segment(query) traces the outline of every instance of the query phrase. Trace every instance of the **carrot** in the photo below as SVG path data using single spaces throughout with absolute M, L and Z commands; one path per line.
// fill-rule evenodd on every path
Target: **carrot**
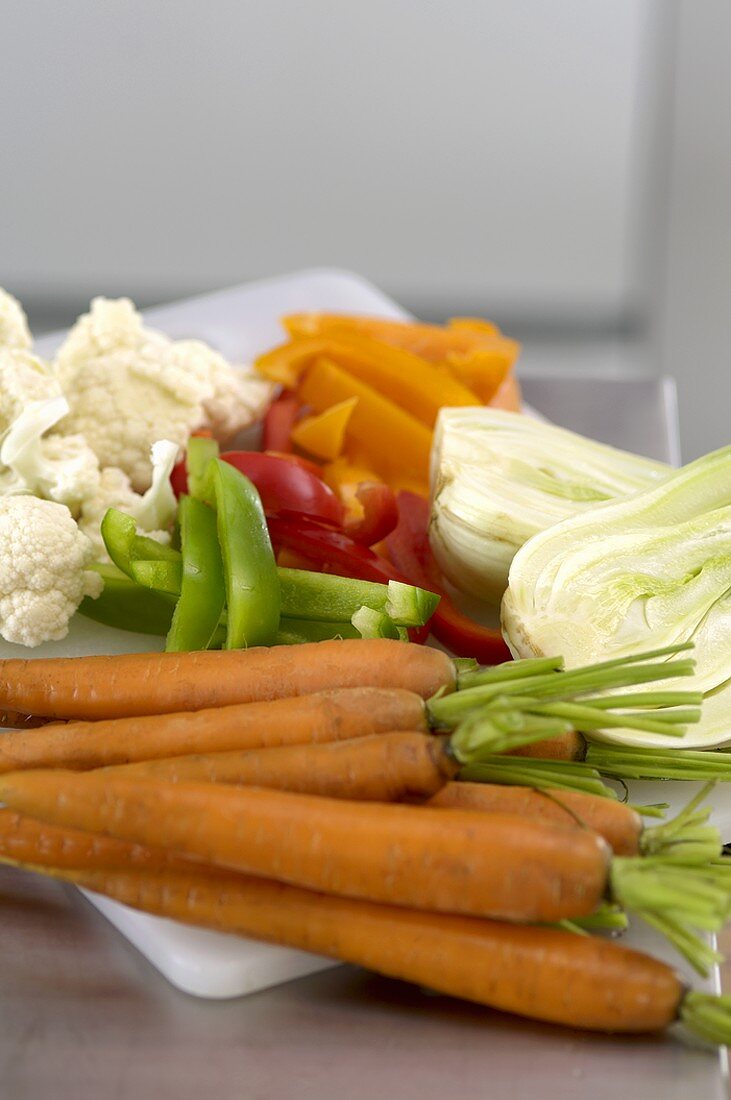
M 580 761 L 585 758 L 586 748 L 586 741 L 582 734 L 571 729 L 570 731 L 548 739 L 532 742 L 510 750 L 506 755 L 512 756 L 535 757 L 543 759 L 557 760 Z
M 113 771 L 117 774 L 163 779 L 172 782 L 208 782 L 246 785 L 358 801 L 394 802 L 399 801 L 421 801 L 436 793 L 457 772 L 459 765 L 448 756 L 444 738 L 417 732 L 392 732 L 334 743 L 295 745 L 291 747 L 183 756 L 128 765 Z
M 209 928 L 323 955 L 490 1007 L 552 1023 L 593 1030 L 616 1032 L 659 1032 L 683 1015 L 691 999 L 677 974 L 664 963 L 607 940 L 575 936 L 569 932 L 413 911 L 319 894 L 280 883 L 225 873 L 202 875 L 192 868 L 189 872 L 166 870 L 158 873 L 86 871 L 62 871 L 58 876 L 142 911 Z
M 117 839 L 42 823 L 32 818 L 7 809 L 0 809 L 0 859 L 21 863 L 29 863 L 52 868 L 117 869 L 121 870 L 138 869 L 157 871 L 169 867 L 186 865 L 186 861 L 165 850 L 151 848 Z
M 438 690 L 452 691 L 456 685 L 455 665 L 447 655 L 431 648 L 385 639 L 329 640 L 288 646 L 242 650 L 153 653 L 67 658 L 9 659 L 0 661 L 0 706 L 45 717 L 93 719 L 174 712 L 303 695 L 338 687 L 401 687 L 428 698 Z
M 55 771 L 16 772 L 0 778 L 0 799 L 10 807 L 50 823 L 100 833 L 143 844 L 164 847 L 220 866 L 331 893 L 418 908 L 529 921 L 552 921 L 591 914 L 603 899 L 609 883 L 610 851 L 605 842 L 591 832 L 508 815 L 343 801 L 255 788 L 170 783 L 141 777 Z
M 628 805 L 615 800 L 582 793 L 562 790 L 535 790 L 531 788 L 464 782 L 450 782 L 443 786 L 428 802 L 429 807 L 452 809 L 480 810 L 488 812 L 507 813 L 569 825 L 573 824 L 590 829 L 603 837 L 617 855 L 634 856 L 640 854 L 640 839 L 643 827 L 639 814 Z
M 427 729 L 426 710 L 422 698 L 414 693 L 398 689 L 376 688 L 350 688 L 297 697 L 178 713 L 49 725 L 34 730 L 5 733 L 0 739 L 0 773 L 28 768 L 60 766 L 75 770 L 187 755 L 193 752 L 212 753 L 317 742 L 342 740 L 399 728 Z

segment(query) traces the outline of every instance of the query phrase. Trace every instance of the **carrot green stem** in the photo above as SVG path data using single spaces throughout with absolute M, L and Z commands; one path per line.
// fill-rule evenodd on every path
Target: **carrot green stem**
M 680 1021 L 691 1033 L 712 1044 L 731 1045 L 731 996 L 721 996 L 693 991 L 687 991 L 681 1002 L 678 1017 Z
M 596 770 L 582 763 L 546 760 L 535 758 L 506 757 L 502 755 L 481 758 L 479 763 L 471 764 L 461 769 L 458 776 L 460 780 L 532 787 L 538 789 L 550 788 L 576 791 L 616 799 L 617 795 L 612 789 L 603 783 L 599 774 Z
M 663 933 L 681 954 L 702 974 L 707 974 L 716 959 L 716 954 L 698 934 L 699 930 L 714 932 L 720 930 L 728 915 L 731 901 L 728 882 L 714 867 L 695 860 L 678 864 L 659 855 L 640 858 L 614 857 L 610 870 L 610 897 L 624 909 L 630 910 Z
M 645 829 L 640 838 L 642 855 L 660 855 L 668 859 L 678 859 L 681 863 L 688 860 L 713 861 L 720 857 L 722 849 L 722 841 L 718 829 L 708 824 L 710 808 L 702 809 L 698 808 L 714 787 L 715 783 L 707 783 L 676 817 L 661 825 Z
M 607 777 L 619 779 L 654 779 L 698 781 L 710 780 L 731 781 L 731 753 L 718 751 L 697 751 L 685 749 L 651 749 L 593 743 L 587 748 L 586 761 Z
M 446 727 L 455 724 L 468 713 L 501 697 L 518 696 L 543 704 L 573 701 L 582 696 L 592 696 L 626 687 L 666 680 L 676 677 L 692 675 L 695 667 L 693 661 L 689 659 L 658 663 L 640 663 L 639 656 L 621 663 L 613 662 L 608 668 L 601 664 L 563 672 L 556 668 L 546 672 L 530 659 L 475 673 L 463 674 L 459 683 L 464 684 L 458 692 L 430 700 L 428 706 L 433 723 Z M 688 705 L 698 704 L 698 693 L 693 693 L 692 697 L 681 700 Z M 646 699 L 642 705 L 655 707 L 662 704 L 652 703 Z M 604 709 L 615 709 L 608 701 L 604 703 Z M 586 698 L 585 703 L 590 706 L 594 700 Z

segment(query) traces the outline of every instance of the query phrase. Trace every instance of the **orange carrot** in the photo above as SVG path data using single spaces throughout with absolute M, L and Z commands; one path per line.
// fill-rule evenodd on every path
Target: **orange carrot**
M 643 827 L 639 814 L 629 806 L 609 798 L 559 789 L 541 791 L 523 787 L 464 782 L 451 782 L 446 784 L 429 800 L 428 805 L 437 808 L 475 810 L 512 814 L 549 821 L 568 826 L 572 824 L 590 829 L 603 837 L 617 855 L 634 856 L 640 854 L 640 839 Z
M 94 719 L 174 712 L 303 695 L 334 688 L 353 687 L 401 687 L 427 698 L 440 689 L 454 690 L 456 678 L 453 662 L 441 651 L 385 638 L 329 641 L 244 650 L 149 653 L 68 658 L 8 659 L 0 661 L 0 706 L 44 717 Z
M 547 922 L 591 914 L 603 899 L 609 883 L 610 850 L 602 839 L 590 832 L 510 815 L 345 801 L 264 789 L 168 782 L 101 772 L 25 771 L 0 777 L 0 799 L 12 808 L 48 822 L 169 849 L 217 865 L 325 892 L 418 908 L 529 921 Z
M 552 738 L 533 742 L 511 750 L 506 755 L 513 756 L 532 757 L 553 760 L 581 761 L 585 759 L 586 747 L 586 741 L 582 734 L 572 730 Z
M 255 786 L 327 797 L 376 802 L 421 801 L 430 797 L 455 775 L 459 766 L 446 752 L 444 739 L 420 732 L 393 732 L 326 744 L 305 744 L 288 747 L 183 756 L 128 765 L 113 771 L 117 774 L 163 779 L 172 782 L 210 782 Z
M 39 729 L 5 733 L 0 739 L 0 773 L 28 768 L 59 766 L 77 770 L 200 753 L 212 753 L 349 739 L 399 728 L 427 729 L 426 709 L 420 695 L 400 689 L 376 688 L 350 688 L 296 697 L 178 713 L 47 725 Z
M 87 832 L 45 824 L 32 818 L 7 809 L 0 809 L 0 859 L 20 863 L 31 863 L 44 867 L 104 870 L 115 869 L 123 870 L 138 869 L 157 871 L 167 867 L 190 866 L 184 859 L 169 852 Z
M 323 955 L 490 1007 L 552 1023 L 593 1030 L 616 1032 L 651 1032 L 665 1029 L 682 1014 L 686 990 L 677 974 L 666 964 L 607 940 L 575 936 L 569 932 L 409 910 L 324 895 L 280 883 L 224 873 L 203 875 L 192 869 L 188 872 L 168 870 L 159 873 L 86 871 L 62 872 L 58 876 L 143 911 L 201 926 Z

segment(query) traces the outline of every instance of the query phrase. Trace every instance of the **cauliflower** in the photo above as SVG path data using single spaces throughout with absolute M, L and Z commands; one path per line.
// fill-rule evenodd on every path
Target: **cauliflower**
M 22 413 L 28 402 L 39 401 L 61 396 L 61 388 L 57 379 L 47 364 L 37 357 L 24 350 L 0 346 L 0 437 L 2 437 Z
M 28 350 L 32 344 L 32 339 L 29 329 L 26 315 L 20 303 L 11 295 L 0 287 L 0 346 Z
M 9 496 L 0 499 L 0 635 L 8 641 L 32 647 L 47 641 L 63 639 L 67 634 L 70 619 L 85 596 L 99 597 L 104 581 L 98 574 L 86 570 L 94 556 L 92 544 L 78 529 L 68 509 L 62 505 L 28 496 Z
M 0 448 L 0 495 L 28 493 L 66 505 L 74 515 L 78 515 L 83 501 L 97 492 L 100 477 L 97 458 L 81 436 L 55 437 L 42 438 L 44 433 L 68 413 L 68 404 L 62 396 L 42 401 L 30 401 L 8 430 Z
M 163 437 L 183 447 L 194 430 L 206 425 L 223 439 L 249 424 L 262 412 L 269 393 L 269 384 L 231 366 L 224 358 L 198 340 L 173 341 L 159 333 L 144 328 L 131 300 L 93 300 L 90 312 L 79 319 L 59 351 L 55 365 L 57 378 L 68 400 L 71 412 L 56 429 L 60 434 L 82 433 L 96 454 L 102 467 L 116 467 L 126 473 L 135 492 L 145 491 L 151 484 L 150 446 Z
M 177 505 L 170 483 L 170 474 L 177 457 L 178 447 L 172 441 L 162 440 L 152 445 L 151 452 L 153 473 L 151 486 L 144 495 L 136 494 L 127 475 L 120 468 L 108 467 L 102 470 L 96 492 L 83 502 L 79 526 L 94 545 L 97 561 L 109 561 L 100 530 L 102 520 L 108 508 L 115 508 L 133 517 L 144 534 L 162 543 L 169 543 L 170 537 L 169 528 L 174 521 Z

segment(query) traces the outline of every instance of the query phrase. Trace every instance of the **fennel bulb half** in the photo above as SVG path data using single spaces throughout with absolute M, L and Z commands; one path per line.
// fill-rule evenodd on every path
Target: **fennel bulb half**
M 529 538 L 560 521 L 664 480 L 672 470 L 665 464 L 609 447 L 529 416 L 487 408 L 443 409 L 438 416 L 432 453 L 432 514 L 429 539 L 441 570 L 457 589 L 483 600 L 498 602 L 507 586 L 508 571 L 514 555 Z
M 514 558 L 502 607 L 503 632 L 516 657 L 562 654 L 569 669 L 588 662 L 624 657 L 647 649 L 692 640 L 697 672 L 683 681 L 683 688 L 704 692 L 701 720 L 679 741 L 623 730 L 603 732 L 603 739 L 640 746 L 709 748 L 731 742 L 731 446 L 708 455 L 674 473 L 659 486 L 560 523 L 530 540 Z

